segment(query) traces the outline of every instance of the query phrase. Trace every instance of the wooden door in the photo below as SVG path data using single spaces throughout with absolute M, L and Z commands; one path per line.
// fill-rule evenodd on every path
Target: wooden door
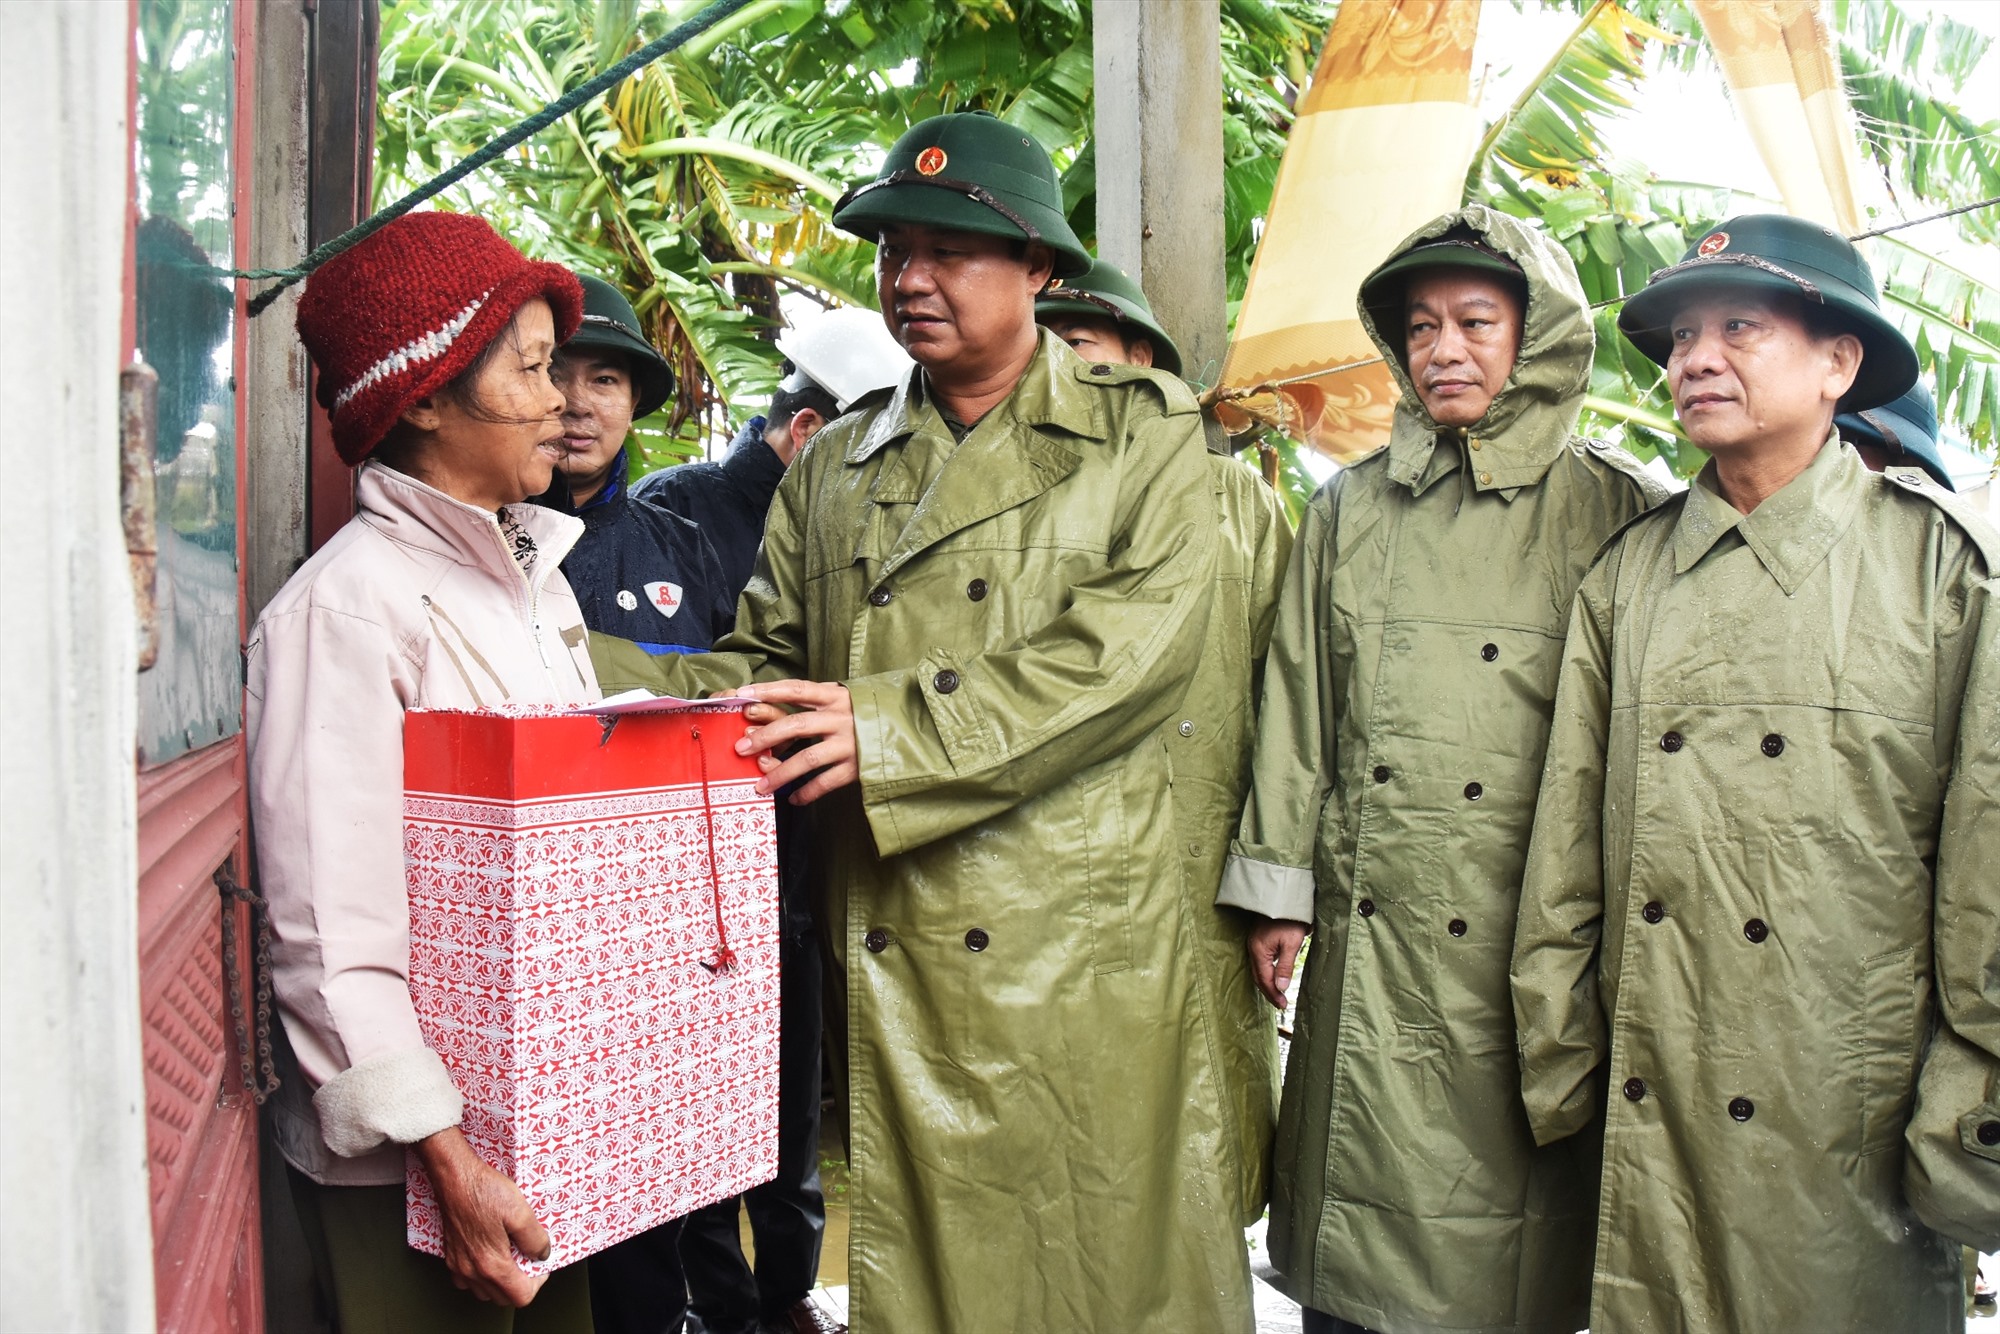
M 134 567 L 151 607 L 138 680 L 138 918 L 157 1319 L 161 1331 L 262 1331 L 263 1317 L 256 1155 L 256 923 L 230 887 L 243 879 L 245 804 L 242 728 L 242 460 L 243 297 L 221 273 L 243 252 L 249 211 L 240 184 L 245 153 L 256 5 L 211 0 L 137 0 L 132 9 L 131 219 L 127 291 L 128 344 L 151 371 L 151 408 L 127 414 L 152 449 L 128 452 L 129 489 L 151 500 L 152 557 Z

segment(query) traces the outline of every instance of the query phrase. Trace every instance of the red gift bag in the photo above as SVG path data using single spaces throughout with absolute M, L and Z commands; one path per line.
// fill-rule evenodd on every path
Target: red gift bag
M 756 764 L 733 751 L 745 728 L 739 704 L 708 704 L 612 717 L 546 708 L 477 712 L 411 711 L 405 723 L 405 854 L 410 915 L 410 988 L 426 1041 L 440 1054 L 466 1102 L 462 1130 L 481 1158 L 515 1180 L 553 1239 L 548 1260 L 523 1266 L 536 1272 L 568 1264 L 663 1222 L 771 1179 L 776 1174 L 779 1047 L 779 911 L 772 799 L 755 794 Z M 439 1218 L 428 1181 L 412 1153 L 407 1171 L 408 1239 L 417 1250 L 442 1254 Z

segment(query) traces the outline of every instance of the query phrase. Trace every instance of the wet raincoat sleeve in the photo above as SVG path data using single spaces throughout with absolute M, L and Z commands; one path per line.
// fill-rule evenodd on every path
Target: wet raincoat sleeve
M 1940 1019 L 1919 1070 L 1915 1107 L 1906 1134 L 1905 1193 L 1918 1216 L 1932 1229 L 1986 1252 L 2000 1250 L 2000 604 L 2000 580 L 1989 578 L 1973 586 L 1956 652 L 1940 653 L 1940 662 L 1964 670 L 1962 696 L 1951 680 L 1938 681 L 1940 699 L 1960 699 L 1953 763 L 1945 799 L 1935 875 L 1934 952 Z
M 1244 503 L 1255 514 L 1258 531 L 1250 572 L 1250 605 L 1256 617 L 1251 632 L 1252 681 L 1249 688 L 1252 701 L 1261 701 L 1267 660 L 1294 546 L 1294 535 L 1274 489 L 1252 474 L 1252 483 L 1239 489 L 1255 499 Z M 1227 465 L 1248 472 L 1232 459 Z
M 1511 982 L 1526 1111 L 1536 1143 L 1543 1146 L 1579 1132 L 1595 1117 L 1601 1097 L 1597 1072 L 1608 1056 L 1609 1038 L 1599 998 L 1598 952 L 1604 914 L 1606 849 L 1604 813 L 1610 715 L 1611 599 L 1619 559 L 1616 548 L 1603 557 L 1578 589 L 1566 641 L 1546 759 L 1523 882 L 1511 968 Z
M 863 805 L 880 856 L 893 856 L 978 824 L 1137 744 L 1180 703 L 1194 675 L 1213 597 L 1217 534 L 1198 415 L 1187 411 L 1144 419 L 1131 430 L 1110 508 L 1112 543 L 1103 564 L 1072 585 L 1063 612 L 1012 644 L 986 652 L 960 653 L 934 647 L 922 652 L 913 666 L 851 679 Z
M 1322 671 L 1327 629 L 1321 622 L 1334 510 L 1342 480 L 1338 475 L 1309 504 L 1293 545 L 1266 657 L 1250 789 L 1216 902 L 1269 917 L 1311 923 L 1314 903 L 1314 854 L 1325 804 L 1336 768 L 1330 745 L 1337 722 L 1333 687 Z

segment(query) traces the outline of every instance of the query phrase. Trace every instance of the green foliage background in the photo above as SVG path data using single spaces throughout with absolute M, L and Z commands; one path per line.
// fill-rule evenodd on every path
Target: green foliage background
M 1035 135 L 1055 156 L 1073 226 L 1095 241 L 1090 0 L 759 0 L 444 196 L 443 206 L 479 211 L 531 252 L 605 275 L 633 294 L 647 331 L 675 363 L 684 390 L 668 412 L 638 424 L 635 470 L 686 459 L 769 398 L 780 361 L 771 340 L 782 290 L 827 303 L 873 305 L 872 249 L 830 227 L 831 204 L 912 122 L 942 111 L 986 108 Z M 1658 372 L 1612 332 L 1617 302 L 1715 220 L 1765 204 L 1715 185 L 1661 180 L 1641 162 L 1609 149 L 1609 131 L 1651 69 L 1712 59 L 1685 0 L 1515 0 L 1516 5 L 1574 12 L 1578 25 L 1484 139 L 1467 178 L 1465 196 L 1540 222 L 1571 251 L 1593 301 L 1605 302 L 1586 428 L 1691 472 L 1695 458 L 1675 427 Z M 699 7 L 695 0 L 385 0 L 382 10 L 377 199 L 390 201 Z M 1867 154 L 1908 216 L 2000 194 L 2000 125 L 1974 123 L 1956 103 L 1989 40 L 1964 24 L 1918 22 L 1891 0 L 1833 0 L 1833 17 Z M 1232 316 L 1243 291 L 1298 95 L 1338 7 L 1337 0 L 1222 0 L 1227 266 Z M 1891 304 L 1939 383 L 1942 415 L 1986 451 L 2000 438 L 2000 293 L 1977 277 L 1890 237 L 1875 244 Z M 1294 508 L 1311 486 L 1288 442 L 1271 440 Z M 2000 209 L 1962 215 L 1961 233 L 1990 244 L 2000 232 Z

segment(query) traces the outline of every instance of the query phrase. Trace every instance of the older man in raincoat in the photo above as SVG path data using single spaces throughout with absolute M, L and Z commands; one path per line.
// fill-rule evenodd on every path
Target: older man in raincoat
M 607 690 L 641 685 L 682 694 L 743 683 L 769 790 L 803 779 L 795 800 L 811 802 L 826 899 L 820 914 L 840 988 L 851 1173 L 850 1320 L 862 1334 L 988 1334 L 1000 1331 L 1249 1331 L 1249 1278 L 1219 1070 L 1207 1040 L 1197 932 L 1183 909 L 1167 746 L 1161 736 L 1194 675 L 1214 590 L 1217 533 L 1196 400 L 1178 378 L 1143 368 L 1087 364 L 1033 322 L 1033 299 L 1052 274 L 1080 274 L 1089 259 L 1064 220 L 1056 175 L 1045 152 L 1014 127 L 980 112 L 925 120 L 894 144 L 877 179 L 851 190 L 834 213 L 837 225 L 875 239 L 884 318 L 920 366 L 896 390 L 869 396 L 813 439 L 781 484 L 735 630 L 714 655 L 655 661 L 612 642 L 593 646 Z
M 1665 369 L 1681 423 L 1711 458 L 1688 491 L 1620 533 L 1578 590 L 1521 905 L 1513 971 L 1527 1104 L 1537 1141 L 1555 1146 L 1602 1127 L 1603 1170 L 1591 1324 L 1593 1329 L 1932 1334 L 1963 1327 L 1959 1241 L 2000 1246 L 2000 614 L 1995 602 L 2000 536 L 1915 466 L 1873 473 L 1833 431 L 1834 414 L 1893 401 L 1916 377 L 1914 352 L 1883 316 L 1867 264 L 1849 243 L 1804 219 L 1755 214 L 1723 222 L 1624 306 L 1619 327 Z
M 1263 915 L 1250 946 L 1265 994 L 1280 1004 L 1302 937 L 1312 928 L 1276 1150 L 1270 1253 L 1313 1330 L 1574 1332 L 1588 1292 L 1592 1176 L 1586 1144 L 1536 1149 L 1520 1104 L 1507 976 L 1516 902 L 1571 596 L 1601 542 L 1660 495 L 1629 454 L 1574 435 L 1595 347 L 1590 314 L 1572 264 L 1558 244 L 1518 221 L 1476 205 L 1435 220 L 1408 238 L 1362 286 L 1360 314 L 1402 389 L 1389 446 L 1337 474 L 1311 501 L 1298 535 L 1271 645 L 1249 799 L 1219 900 Z

